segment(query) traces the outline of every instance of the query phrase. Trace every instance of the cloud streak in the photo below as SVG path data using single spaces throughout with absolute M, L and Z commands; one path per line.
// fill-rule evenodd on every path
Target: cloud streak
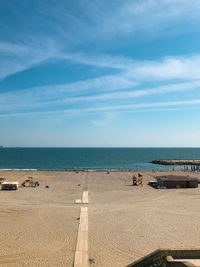
M 163 29 L 171 27 L 171 31 L 175 28 L 175 24 L 179 25 L 180 22 L 195 23 L 200 20 L 199 12 L 200 10 L 200 2 L 197 0 L 159 0 L 159 6 L 157 0 L 123 1 L 115 0 L 107 1 L 103 0 L 100 2 L 96 0 L 92 1 L 86 1 L 78 1 L 75 7 L 80 12 L 74 12 L 74 6 L 62 1 L 55 5 L 55 1 L 39 1 L 40 5 L 35 0 L 32 4 L 35 15 L 30 17 L 30 22 L 28 26 L 32 32 L 31 36 L 18 35 L 9 28 L 11 35 L 13 34 L 15 41 L 10 42 L 0 41 L 0 55 L 1 59 L 0 76 L 1 79 L 13 74 L 27 69 L 36 64 L 39 64 L 45 60 L 52 58 L 59 60 L 62 59 L 71 60 L 76 63 L 93 65 L 99 67 L 123 69 L 133 69 L 132 74 L 141 78 L 154 76 L 155 79 L 160 79 L 165 77 L 164 73 L 159 72 L 159 65 L 154 65 L 154 69 L 157 69 L 157 75 L 151 73 L 150 67 L 147 63 L 140 67 L 140 71 L 137 67 L 138 63 L 131 59 L 120 57 L 110 57 L 106 55 L 101 55 L 88 58 L 81 53 L 80 48 L 81 43 L 98 46 L 98 42 L 106 42 L 115 36 L 126 35 L 130 38 L 130 34 L 134 37 L 138 32 L 149 35 L 149 31 L 154 32 Z M 186 60 L 172 59 L 168 58 L 163 63 L 166 67 L 167 63 L 171 74 L 171 78 L 187 74 L 187 69 L 183 68 L 190 63 Z M 19 7 L 13 3 L 9 9 L 19 14 Z M 36 33 L 34 26 L 36 18 L 40 19 L 40 27 Z M 47 37 L 46 30 L 46 26 L 49 26 L 50 30 Z M 197 72 L 193 71 L 193 77 L 198 76 Z M 196 58 L 196 63 L 199 67 L 199 58 Z M 17 16 L 16 26 L 20 19 Z M 171 72 L 174 67 L 174 74 Z
M 137 90 L 133 90 L 107 93 L 91 95 L 79 96 L 77 95 L 73 96 L 69 95 L 73 92 L 70 91 L 67 97 L 66 96 L 67 90 L 70 90 L 70 86 L 66 84 L 66 89 L 64 86 L 60 88 L 60 95 L 58 92 L 58 88 L 54 87 L 48 87 L 40 88 L 40 90 L 34 88 L 32 92 L 29 90 L 19 91 L 14 94 L 12 93 L 8 93 L 0 94 L 0 104 L 1 102 L 0 110 L 3 111 L 24 109 L 37 108 L 43 108 L 51 106 L 55 109 L 65 105 L 75 104 L 79 102 L 89 103 L 91 101 L 95 102 L 95 104 L 105 102 L 111 100 L 128 100 L 141 97 L 153 95 L 159 95 L 169 93 L 181 92 L 188 91 L 196 90 L 200 88 L 200 81 L 193 81 L 195 82 L 178 83 L 156 87 Z M 100 83 L 99 88 L 103 85 Z M 87 86 L 90 88 L 91 84 Z M 76 90 L 78 88 L 75 86 Z M 47 96 L 44 98 L 45 94 Z M 24 103 L 24 98 L 26 100 Z M 92 89 L 94 85 L 93 83 Z
M 99 1 L 95 1 L 78 2 L 78 10 L 83 12 L 73 13 L 65 1 L 55 6 L 48 1 L 43 2 L 37 10 L 38 14 L 52 27 L 47 38 L 46 34 L 41 38 L 36 38 L 34 34 L 22 42 L 16 38 L 16 42 L 0 41 L 0 55 L 1 59 L 0 74 L 0 79 L 30 68 L 43 62 L 52 59 L 56 61 L 65 61 L 78 64 L 112 70 L 113 74 L 66 84 L 50 86 L 42 86 L 0 94 L 0 111 L 5 112 L 20 112 L 29 114 L 29 110 L 36 108 L 46 110 L 51 106 L 55 110 L 69 106 L 69 110 L 78 103 L 82 103 L 87 106 L 91 100 L 94 107 L 112 100 L 111 109 L 116 106 L 116 100 L 127 100 L 146 96 L 195 90 L 200 87 L 200 55 L 173 57 L 167 56 L 159 60 L 143 61 L 121 55 L 114 56 L 108 54 L 98 53 L 94 50 L 90 53 L 84 53 L 80 51 L 80 43 L 84 42 L 91 45 L 94 40 L 98 46 L 97 37 L 106 43 L 108 39 L 115 36 L 133 33 L 135 34 L 139 31 L 147 31 L 172 25 L 176 21 L 183 21 L 187 15 L 188 22 L 199 20 L 200 3 L 196 0 L 160 0 L 158 5 L 156 0 L 127 1 L 123 2 L 119 1 Z M 145 82 L 157 82 L 158 86 L 145 86 Z M 38 30 L 39 36 L 44 32 L 43 23 Z M 159 87 L 160 82 L 165 84 Z M 53 21 L 55 26 L 51 25 Z
M 88 65 L 103 68 L 118 69 L 126 72 L 126 77 L 132 78 L 143 81 L 146 80 L 159 80 L 182 79 L 199 79 L 200 75 L 200 55 L 187 56 L 179 57 L 166 57 L 160 60 L 139 61 L 129 57 L 119 56 L 113 56 L 102 54 L 93 56 L 81 53 L 73 54 L 63 54 L 61 53 L 59 58 L 69 60 L 75 63 Z
M 158 0 L 144 0 L 136 1 L 126 0 L 128 1 L 112 0 L 108 1 L 104 0 L 100 2 L 97 0 L 90 1 L 88 0 L 83 2 L 78 0 L 76 8 L 79 10 L 78 14 L 74 13 L 72 8 L 66 3 L 54 6 L 50 1 L 44 2 L 42 7 L 43 13 L 48 13 L 50 18 L 53 18 L 56 23 L 54 23 L 56 30 L 60 32 L 64 38 L 66 37 L 65 33 L 70 31 L 73 37 L 80 43 L 84 40 L 89 41 L 99 40 L 103 38 L 106 41 L 116 36 L 123 35 L 134 36 L 140 31 L 151 33 L 163 30 L 170 29 L 173 31 L 178 26 L 174 27 L 177 22 L 183 22 L 187 19 L 187 24 L 199 20 L 200 4 L 198 0 L 160 0 L 158 5 Z M 67 26 L 62 30 L 60 29 L 60 25 L 64 25 L 63 24 Z
M 60 85 L 44 86 L 4 93 L 0 94 L 1 111 L 5 108 L 10 109 L 20 107 L 34 106 L 38 107 L 42 105 L 44 107 L 50 104 L 55 106 L 58 105 L 80 102 L 91 101 L 102 101 L 120 99 L 138 98 L 144 96 L 195 90 L 200 87 L 200 83 L 199 79 L 200 75 L 200 55 L 190 57 L 174 58 L 169 58 L 159 61 L 151 61 L 135 62 L 128 58 L 128 62 L 126 65 L 126 58 L 122 57 L 108 57 L 103 60 L 103 66 L 106 66 L 106 62 L 109 62 L 108 66 L 120 66 L 121 70 L 117 73 L 119 74 L 103 76 L 96 78 Z M 147 81 L 160 81 L 165 82 L 165 85 L 147 88 L 142 84 Z M 88 56 L 87 65 L 90 61 L 95 62 L 100 62 L 100 60 L 96 60 L 92 58 L 92 61 Z M 172 80 L 177 82 L 171 83 L 168 82 Z M 143 89 L 137 89 L 140 85 Z M 18 49 L 26 49 L 21 47 Z M 26 102 L 22 101 L 26 98 Z M 180 80 L 185 81 L 180 83 Z
M 32 43 L 32 45 L 28 44 L 9 43 L 1 42 L 0 40 L 0 56 L 1 60 L 0 73 L 0 79 L 3 79 L 9 76 L 28 69 L 35 65 L 41 64 L 42 63 L 46 60 L 57 57 L 56 56 L 57 52 L 52 43 L 48 42 L 47 46 L 43 47 L 40 45 Z
M 195 106 L 199 106 L 200 108 L 200 99 L 192 99 L 194 100 L 184 101 L 173 101 L 163 102 L 143 103 L 133 104 L 123 105 L 103 106 L 99 107 L 78 109 L 74 108 L 75 109 L 68 109 L 53 111 L 49 111 L 27 112 L 21 112 L 0 114 L 0 118 L 16 117 L 31 116 L 50 116 L 54 115 L 58 116 L 59 115 L 64 116 L 66 115 L 71 116 L 80 115 L 86 113 L 104 112 L 125 111 L 134 112 L 132 111 L 142 110 L 146 112 L 147 112 L 154 109 L 154 108 L 164 108 L 163 111 L 172 110 L 166 108 L 171 107 L 181 107 L 181 106 L 186 108 L 190 106 L 194 107 Z M 158 110 L 162 111 L 162 109 Z

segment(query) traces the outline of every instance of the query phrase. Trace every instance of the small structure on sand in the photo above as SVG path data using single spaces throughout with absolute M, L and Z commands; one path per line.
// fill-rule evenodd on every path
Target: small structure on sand
M 157 266 L 174 267 L 178 267 L 182 266 L 182 267 L 186 266 L 189 267 L 196 266 L 200 266 L 200 250 L 198 249 L 187 249 L 189 250 L 183 249 L 159 249 L 155 251 L 136 261 L 131 264 L 130 264 L 125 267 L 142 267 Z
M 2 190 L 17 190 L 19 186 L 19 182 L 2 182 L 1 187 Z
M 197 188 L 198 186 L 199 181 L 198 178 L 191 177 L 187 176 L 177 176 L 169 175 L 167 176 L 161 176 L 155 177 L 157 180 L 156 187 L 159 188 Z

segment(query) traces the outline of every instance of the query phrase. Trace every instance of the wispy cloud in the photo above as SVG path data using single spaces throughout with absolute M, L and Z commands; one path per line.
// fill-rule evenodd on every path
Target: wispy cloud
M 129 33 L 144 30 L 150 31 L 155 30 L 159 30 L 163 28 L 169 28 L 176 21 L 184 21 L 186 17 L 188 22 L 192 20 L 196 20 L 200 18 L 199 17 L 200 4 L 198 0 L 160 0 L 159 3 L 155 0 L 144 0 L 142 1 L 126 1 L 119 7 L 117 16 L 114 15 L 117 13 L 114 13 L 109 17 L 105 20 L 104 27 L 105 29 L 108 24 L 107 31 L 110 32 L 114 32 Z
M 34 107 L 53 105 L 55 106 L 83 101 L 97 101 L 134 98 L 143 96 L 186 91 L 191 91 L 200 87 L 199 76 L 200 78 L 200 55 L 189 57 L 175 58 L 169 58 L 159 61 L 145 61 L 135 62 L 128 58 L 126 65 L 126 57 L 104 57 L 102 65 L 107 67 L 106 62 L 109 62 L 108 66 L 112 67 L 116 66 L 122 68 L 117 74 L 113 75 L 102 76 L 97 78 L 89 79 L 61 85 L 43 86 L 10 92 L 0 94 L 1 110 L 8 109 L 6 110 L 27 107 Z M 137 89 L 144 81 L 163 81 L 166 85 L 150 87 L 142 86 L 144 88 Z M 90 64 L 90 61 L 95 62 L 93 58 L 88 57 L 87 64 Z M 169 84 L 169 80 L 177 81 Z M 179 80 L 183 80 L 185 82 L 176 82 Z M 100 59 L 95 61 L 100 62 Z M 24 97 L 27 101 L 24 102 Z
M 97 111 L 122 110 L 133 110 L 151 108 L 165 107 L 180 106 L 181 106 L 200 105 L 200 99 L 194 99 L 196 100 L 184 101 L 178 101 L 162 102 L 146 103 L 136 104 L 120 105 L 106 106 L 94 108 L 91 108 L 84 110 L 88 112 Z
M 70 109 L 68 109 L 53 111 L 24 112 L 8 113 L 0 114 L 0 118 L 14 117 L 33 116 L 52 116 L 54 115 L 59 116 L 57 115 L 63 116 L 67 115 L 68 116 L 73 116 L 80 115 L 86 113 L 104 112 L 125 111 L 134 112 L 132 111 L 142 110 L 146 112 L 147 112 L 156 108 L 161 108 L 158 110 L 162 111 L 171 110 L 166 108 L 171 107 L 181 107 L 181 106 L 186 108 L 189 106 L 199 106 L 200 108 L 200 99 L 192 99 L 194 100 L 184 101 L 177 101 L 161 102 L 130 104 L 122 105 L 104 106 L 89 108 L 76 109 L 78 108 Z M 163 108 L 165 109 L 160 109 Z
M 42 86 L 0 94 L 1 111 L 13 113 L 22 111 L 28 114 L 30 109 L 39 108 L 45 109 L 51 105 L 56 110 L 59 106 L 75 105 L 75 103 L 82 102 L 87 106 L 89 101 L 93 101 L 93 107 L 96 102 L 105 103 L 109 100 L 118 100 L 138 98 L 144 96 L 195 90 L 199 88 L 200 84 L 199 80 L 200 74 L 200 55 L 173 57 L 167 56 L 159 60 L 143 61 L 121 55 L 113 56 L 113 55 L 97 53 L 94 51 L 90 53 L 84 53 L 80 51 L 80 42 L 86 42 L 91 44 L 93 39 L 100 38 L 105 42 L 108 38 L 119 34 L 136 33 L 141 30 L 150 30 L 165 27 L 165 22 L 168 27 L 176 20 L 185 20 L 186 16 L 188 21 L 199 20 L 200 3 L 196 0 L 163 0 L 159 1 L 159 6 L 156 0 L 126 1 L 124 2 L 111 0 L 109 3 L 104 0 L 100 2 L 95 0 L 94 1 L 78 2 L 78 8 L 81 12 L 73 13 L 66 2 L 62 2 L 55 6 L 48 1 L 41 4 L 37 11 L 52 26 L 52 30 L 46 38 L 46 34 L 41 38 L 35 38 L 35 33 L 24 41 L 18 40 L 11 42 L 0 41 L 0 55 L 1 59 L 0 74 L 0 80 L 13 74 L 27 69 L 46 60 L 53 59 L 59 61 L 64 60 L 79 64 L 93 66 L 104 69 L 107 68 L 113 70 L 113 74 L 61 85 L 47 86 Z M 144 82 L 161 82 L 166 85 L 150 87 L 142 86 Z M 40 37 L 44 29 L 42 24 L 38 32 Z M 114 101 L 110 108 L 116 107 Z
M 197 109 L 193 114 L 197 117 L 200 107 L 200 51 L 195 43 L 190 41 L 187 35 L 198 41 L 195 32 L 199 32 L 200 16 L 200 0 L 103 0 L 51 1 L 26 0 L 18 2 L 14 1 L 8 1 L 0 5 L 1 28 L 0 45 L 0 114 L 1 126 L 6 125 L 5 134 L 5 141 L 15 135 L 11 121 L 20 126 L 20 139 L 27 134 L 25 122 L 32 128 L 37 124 L 38 141 L 43 135 L 48 141 L 48 132 L 50 128 L 59 134 L 58 140 L 63 139 L 63 145 L 70 134 L 79 141 L 79 132 L 85 131 L 85 136 L 96 136 L 92 130 L 99 126 L 107 130 L 109 124 L 118 130 L 109 129 L 112 137 L 116 135 L 120 145 L 120 127 L 118 122 L 122 121 L 126 132 L 130 131 L 130 120 L 140 118 L 140 112 L 145 112 L 144 117 L 141 113 L 141 125 L 145 130 L 145 121 L 151 121 L 151 114 L 155 112 L 157 120 L 162 123 L 163 119 L 159 112 L 175 112 L 180 110 L 187 115 L 186 110 Z M 35 135 L 30 132 L 29 140 L 35 140 Z M 139 116 L 129 116 L 130 112 L 137 112 Z M 56 121 L 60 121 L 59 127 L 55 127 Z M 168 113 L 163 114 L 169 120 Z M 87 128 L 90 124 L 90 134 Z M 149 137 L 144 133 L 144 139 Z M 148 55 L 148 60 L 143 59 Z M 126 135 L 123 140 L 128 140 Z M 67 141 L 70 146 L 72 141 Z M 182 46 L 181 40 L 185 40 Z M 70 125 L 70 131 L 66 128 Z M 26 71 L 33 67 L 31 71 Z M 19 75 L 11 76 L 23 72 Z
M 76 63 L 94 66 L 103 68 L 107 68 L 123 70 L 126 74 L 125 77 L 129 78 L 133 78 L 137 80 L 159 80 L 182 79 L 199 79 L 200 75 L 200 55 L 187 56 L 177 57 L 169 57 L 169 56 L 159 60 L 139 61 L 129 57 L 119 56 L 112 56 L 103 54 L 89 55 L 82 53 L 71 54 L 67 54 L 61 53 L 60 58 L 64 59 L 69 60 Z
M 83 82 L 68 84 L 60 86 L 53 86 L 34 88 L 27 90 L 20 90 L 15 92 L 1 93 L 0 96 L 0 111 L 3 112 L 10 113 L 24 111 L 28 112 L 33 109 L 46 110 L 50 108 L 54 110 L 55 114 L 57 110 L 68 108 L 70 111 L 72 107 L 76 108 L 77 104 L 81 102 L 86 106 L 91 105 L 95 107 L 112 101 L 112 105 L 110 102 L 110 110 L 115 109 L 115 104 L 116 100 L 128 100 L 146 96 L 168 94 L 166 93 L 175 94 L 176 98 L 178 93 L 197 90 L 200 88 L 200 80 L 182 83 L 167 84 L 167 85 L 149 88 L 138 89 L 134 88 L 135 84 L 122 79 L 122 81 L 113 77 L 109 80 L 104 78 L 98 80 L 94 79 Z M 130 87 L 131 88 L 127 91 L 126 87 Z M 108 89 L 108 93 L 104 92 Z M 118 92 L 115 90 L 121 90 Z
M 142 78 L 154 76 L 155 79 L 166 78 L 166 72 L 171 73 L 171 78 L 186 75 L 188 70 L 184 66 L 189 64 L 186 59 L 173 59 L 169 58 L 158 64 L 153 66 L 153 70 L 150 69 L 155 62 L 145 64 L 137 69 L 137 62 L 131 59 L 120 57 L 110 57 L 106 55 L 98 55 L 88 58 L 81 53 L 80 44 L 91 44 L 95 43 L 96 48 L 99 42 L 105 42 L 116 36 L 128 34 L 129 39 L 131 34 L 132 38 L 142 31 L 144 36 L 146 30 L 149 37 L 149 30 L 152 34 L 158 30 L 171 27 L 169 33 L 181 22 L 187 22 L 187 23 L 199 21 L 200 2 L 197 0 L 160 0 L 158 5 L 157 0 L 125 1 L 114 0 L 108 1 L 103 0 L 100 2 L 96 0 L 92 1 L 78 1 L 75 9 L 79 12 L 74 12 L 74 8 L 66 2 L 62 0 L 59 4 L 52 1 L 42 1 L 38 6 L 35 1 L 33 5 L 35 16 L 30 16 L 28 26 L 32 34 L 28 36 L 20 33 L 20 37 L 11 29 L 7 28 L 14 36 L 15 41 L 10 42 L 0 41 L 0 55 L 1 59 L 0 78 L 4 78 L 15 73 L 25 70 L 50 58 L 71 60 L 76 63 L 87 64 L 103 67 L 123 69 L 133 69 L 131 75 Z M 40 18 L 40 26 L 36 32 L 34 27 L 36 18 Z M 18 5 L 12 4 L 12 9 L 17 13 L 19 13 Z M 189 72 L 194 78 L 198 75 L 197 71 L 193 73 Z M 50 30 L 47 38 L 46 29 L 47 25 Z M 199 67 L 199 58 L 196 58 L 196 63 Z M 163 70 L 159 71 L 160 66 Z M 153 73 L 155 69 L 157 74 Z
M 6 78 L 6 77 L 11 75 L 22 71 L 28 69 L 33 66 L 41 63 L 51 58 L 55 58 L 57 53 L 57 52 L 53 45 L 51 41 L 47 42 L 45 46 L 32 43 L 32 44 L 28 43 L 24 44 L 17 43 L 13 43 L 9 42 L 10 43 L 1 42 L 0 40 L 0 56 L 1 60 L 0 73 L 0 79 Z
M 200 55 L 195 55 L 197 56 L 185 57 L 168 57 L 163 60 L 159 62 L 154 61 L 142 62 L 138 63 L 135 68 L 131 69 L 129 74 L 132 75 L 138 79 L 145 80 L 151 80 L 149 79 L 159 80 L 182 79 L 182 80 L 199 79 L 200 71 Z
M 60 100 L 61 101 L 66 98 L 79 97 L 81 96 L 79 95 L 99 93 L 110 91 L 122 90 L 125 88 L 130 88 L 134 87 L 138 84 L 133 80 L 126 79 L 123 75 L 112 75 L 108 76 L 104 76 L 97 78 L 90 79 L 61 85 L 43 86 L 11 92 L 0 93 L 0 101 L 1 107 L 4 105 L 8 105 L 9 102 L 12 105 L 16 104 L 23 105 L 23 99 L 27 99 L 25 105 L 36 102 L 38 103 L 48 101 L 54 101 L 55 103 Z
M 171 84 L 154 88 L 149 88 L 138 90 L 127 91 L 110 93 L 97 95 L 90 96 L 74 97 L 63 99 L 61 100 L 64 102 L 70 102 L 87 101 L 96 100 L 94 101 L 102 100 L 127 99 L 131 99 L 149 95 L 157 95 L 167 93 L 177 92 L 181 92 L 190 90 L 199 89 L 200 87 L 200 81 L 195 81 L 197 82 L 183 83 Z
M 198 0 L 159 0 L 159 4 L 157 0 L 124 1 L 114 0 L 109 1 L 103 0 L 101 2 L 97 0 L 91 1 L 78 2 L 77 8 L 79 9 L 79 14 L 73 12 L 67 3 L 60 4 L 56 6 L 47 1 L 43 3 L 42 11 L 49 14 L 56 22 L 54 25 L 59 32 L 60 27 L 59 26 L 64 24 L 66 25 L 65 29 L 60 31 L 64 38 L 71 27 L 71 33 L 78 42 L 82 42 L 84 40 L 99 40 L 103 38 L 104 40 L 112 38 L 117 35 L 134 34 L 142 31 L 153 32 L 164 29 L 169 28 L 173 31 L 175 22 L 182 22 L 187 20 L 187 23 L 198 20 L 199 16 L 200 4 Z
M 83 102 L 86 104 L 92 101 L 96 104 L 104 102 L 105 103 L 110 100 L 132 99 L 150 95 L 159 95 L 169 93 L 189 91 L 195 90 L 200 88 L 200 81 L 193 81 L 195 82 L 176 83 L 152 88 L 148 88 L 137 90 L 133 89 L 128 91 L 124 90 L 119 92 L 114 92 L 97 94 L 93 94 L 81 96 L 77 95 L 78 91 L 73 92 L 69 89 L 75 87 L 77 91 L 78 89 L 75 84 L 69 85 L 64 85 L 60 88 L 56 88 L 56 86 L 49 87 L 45 87 L 38 89 L 26 90 L 18 91 L 14 93 L 8 93 L 0 94 L 0 111 L 22 110 L 26 109 L 27 110 L 35 108 L 48 108 L 49 106 L 54 107 L 55 110 L 61 106 L 64 106 L 73 104 L 73 105 L 79 102 Z M 95 82 L 93 85 L 91 80 L 84 89 L 86 94 L 87 88 L 91 94 L 90 88 L 94 89 Z M 104 85 L 108 87 L 108 84 L 101 83 L 99 80 L 99 90 Z M 122 82 L 121 87 L 122 90 L 124 85 Z M 112 102 L 111 109 L 114 104 L 116 102 Z M 113 89 L 115 84 L 115 83 L 111 85 Z M 115 88 L 119 89 L 119 84 Z M 82 89 L 78 92 L 82 94 Z M 76 94 L 73 96 L 74 92 Z

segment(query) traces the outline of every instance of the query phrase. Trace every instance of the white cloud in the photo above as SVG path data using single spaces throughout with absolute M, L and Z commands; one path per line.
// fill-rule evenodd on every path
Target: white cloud
M 88 112 L 97 111 L 122 110 L 132 110 L 152 108 L 164 107 L 181 106 L 200 105 L 200 99 L 196 99 L 194 100 L 184 101 L 180 101 L 162 102 L 148 103 L 136 104 L 120 105 L 106 106 L 94 108 L 88 108 L 87 110 Z
M 114 37 L 121 35 L 125 36 L 126 35 L 132 38 L 138 35 L 138 31 L 140 34 L 154 36 L 159 32 L 161 34 L 161 30 L 171 29 L 167 33 L 175 31 L 180 28 L 180 24 L 185 22 L 185 27 L 191 22 L 195 22 L 199 20 L 200 4 L 198 0 L 142 0 L 131 1 L 133 0 L 122 1 L 110 0 L 109 2 L 104 0 L 100 1 L 95 0 L 93 1 L 84 1 L 84 4 L 80 5 L 80 11 L 81 15 L 66 16 L 67 8 L 65 8 L 65 16 L 59 17 L 62 8 L 62 5 L 57 11 L 57 21 L 65 21 L 74 26 L 73 29 L 79 42 L 83 40 L 109 40 Z M 80 31 L 76 32 L 78 28 Z M 78 33 L 80 34 L 78 39 Z
M 43 4 L 43 8 L 49 15 L 49 19 L 53 18 L 55 22 L 54 26 L 64 37 L 68 37 L 66 33 L 70 33 L 76 40 L 78 42 L 98 40 L 108 40 L 119 34 L 128 34 L 133 36 L 139 32 L 151 32 L 151 34 L 156 31 L 168 28 L 170 28 L 172 32 L 177 26 L 179 22 L 187 21 L 187 23 L 198 20 L 199 18 L 200 4 L 198 0 L 134 0 L 136 1 L 128 0 L 127 1 L 113 0 L 108 1 L 104 0 L 100 1 L 96 0 L 91 1 L 80 1 L 77 6 L 78 13 L 73 12 L 66 3 L 55 6 L 48 2 Z M 66 25 L 62 30 L 60 25 Z
M 81 82 L 57 86 L 46 86 L 13 92 L 3 93 L 0 94 L 0 112 L 25 110 L 34 109 L 43 109 L 51 107 L 57 109 L 61 106 L 77 105 L 77 103 L 82 102 L 87 105 L 92 101 L 96 105 L 103 102 L 104 103 L 111 100 L 128 100 L 150 95 L 160 95 L 170 93 L 178 93 L 200 89 L 200 80 L 188 82 L 180 83 L 166 84 L 166 85 L 149 88 L 139 89 L 135 89 L 136 84 L 132 81 L 126 80 L 122 77 L 113 77 L 108 76 L 106 77 L 102 77 L 98 79 L 93 79 Z M 130 88 L 128 91 L 125 89 Z M 121 90 L 117 92 L 116 90 Z M 112 107 L 114 105 L 114 101 Z
M 72 54 L 60 52 L 59 56 L 61 60 L 62 59 L 65 59 L 71 61 L 75 63 L 82 64 L 99 67 L 104 68 L 116 69 L 123 70 L 127 70 L 133 67 L 138 62 L 129 57 L 125 57 L 121 55 L 116 56 L 112 56 L 105 54 L 88 54 L 80 52 L 78 53 L 70 53 Z
M 199 18 L 200 4 L 199 0 L 159 0 L 159 2 L 156 0 L 144 0 L 140 1 L 126 1 L 119 9 L 119 13 L 116 17 L 114 12 L 108 19 L 105 24 L 110 26 L 110 31 L 120 31 L 129 33 L 132 32 L 136 32 L 143 29 L 147 30 L 155 29 L 163 28 L 168 27 L 176 21 L 179 20 L 190 20 Z
M 179 79 L 186 80 L 199 79 L 200 75 L 200 55 L 176 57 L 169 57 L 169 56 L 159 60 L 139 61 L 129 57 L 125 57 L 121 55 L 113 56 L 102 54 L 91 55 L 82 53 L 65 53 L 61 52 L 61 48 L 59 47 L 54 48 L 51 44 L 47 47 L 37 48 L 39 47 L 31 47 L 24 45 L 18 45 L 10 43 L 0 43 L 0 53 L 1 59 L 0 78 L 2 78 L 29 68 L 35 64 L 39 64 L 45 60 L 51 59 L 58 60 L 65 60 L 70 61 L 76 64 L 80 64 L 94 66 L 101 68 L 106 68 L 121 71 L 118 75 L 105 76 L 105 80 L 114 82 L 115 79 L 117 85 L 119 79 L 124 81 L 133 83 L 133 78 L 135 82 L 154 80 L 166 80 Z M 97 81 L 104 79 L 102 78 L 92 79 Z M 80 82 L 81 86 L 84 86 L 84 82 Z
M 145 89 L 128 91 L 118 92 L 103 94 L 89 96 L 85 96 L 79 97 L 78 96 L 74 97 L 70 97 L 62 99 L 62 102 L 66 102 L 89 101 L 95 100 L 96 101 L 102 100 L 127 99 L 136 98 L 149 95 L 156 95 L 166 93 L 179 92 L 191 90 L 198 89 L 200 88 L 200 81 L 194 81 L 196 82 L 181 83 L 165 85 L 166 86 L 161 86 L 153 88 L 147 88 Z
M 120 105 L 104 106 L 89 108 L 84 108 L 80 109 L 76 108 L 68 109 L 53 111 L 46 111 L 22 112 L 8 113 L 0 114 L 0 118 L 14 117 L 33 116 L 51 116 L 55 115 L 66 116 L 64 115 L 71 116 L 82 115 L 85 113 L 107 112 L 111 112 L 114 114 L 113 112 L 117 111 L 127 111 L 131 112 L 140 110 L 143 111 L 147 112 L 151 110 L 160 108 L 159 111 L 164 111 L 171 110 L 171 107 L 181 107 L 181 106 L 186 108 L 190 106 L 194 107 L 195 106 L 199 106 L 200 108 L 200 99 L 193 99 L 195 100 L 177 101 L 162 102 L 146 103 L 130 104 L 124 105 Z M 170 109 L 166 108 L 170 107 Z
M 122 70 L 125 78 L 129 79 L 133 78 L 138 81 L 155 80 L 160 80 L 181 79 L 186 80 L 195 79 L 199 79 L 200 75 L 200 56 L 199 54 L 191 56 L 173 57 L 169 57 L 169 56 L 159 60 L 139 61 L 129 57 L 120 56 L 112 56 L 103 54 L 99 55 L 89 55 L 81 53 L 69 54 L 64 54 L 60 53 L 60 58 L 69 60 L 76 63 L 94 66 L 98 67 Z
M 131 71 L 130 69 L 129 75 L 141 80 L 162 80 L 179 79 L 186 80 L 195 79 L 199 79 L 200 75 L 200 55 L 195 55 L 197 56 L 185 57 L 168 57 L 161 61 L 160 62 L 152 61 L 138 63 Z
M 31 68 L 32 66 L 40 64 L 46 60 L 51 59 L 49 58 L 54 58 L 58 57 L 56 56 L 58 52 L 56 47 L 51 40 L 46 39 L 46 41 L 45 41 L 41 39 L 41 42 L 44 41 L 45 45 L 32 41 L 24 43 L 18 43 L 4 42 L 0 41 L 0 56 L 1 60 L 0 71 L 0 79 L 2 79 L 6 78 L 6 77 L 25 70 Z
M 9 110 L 10 108 L 9 104 L 14 106 L 15 104 L 22 107 L 24 105 L 29 105 L 32 103 L 41 103 L 45 105 L 45 101 L 49 104 L 49 101 L 53 101 L 53 103 L 59 102 L 59 101 L 63 102 L 63 99 L 70 98 L 74 97 L 75 98 L 85 94 L 102 93 L 102 92 L 120 90 L 133 87 L 137 85 L 135 81 L 127 79 L 122 75 L 115 76 L 109 75 L 111 76 L 103 76 L 98 78 L 90 79 L 84 81 L 80 81 L 72 83 L 63 84 L 63 85 L 44 86 L 22 90 L 19 90 L 11 92 L 0 93 L 0 98 L 1 110 L 4 104 Z M 26 98 L 26 102 L 22 101 Z
M 99 41 L 104 42 L 116 35 L 128 33 L 129 39 L 131 33 L 137 34 L 142 31 L 147 31 L 149 37 L 149 30 L 153 34 L 157 29 L 169 27 L 173 30 L 178 25 L 177 20 L 181 22 L 199 21 L 200 4 L 199 0 L 159 0 L 159 4 L 157 0 L 116 1 L 112 0 L 108 2 L 104 0 L 100 1 L 95 0 L 93 1 L 80 1 L 76 7 L 78 12 L 74 14 L 65 1 L 55 5 L 55 2 L 48 1 L 40 2 L 36 10 L 36 15 L 40 18 L 43 23 L 37 32 L 32 31 L 31 37 L 20 35 L 10 29 L 11 34 L 15 36 L 15 43 L 4 42 L 0 40 L 0 55 L 1 59 L 0 74 L 1 79 L 18 72 L 29 68 L 33 65 L 38 64 L 49 58 L 73 60 L 76 63 L 95 65 L 101 67 L 124 69 L 128 69 L 133 68 L 132 75 L 136 77 L 147 78 L 153 76 L 158 79 L 166 78 L 163 72 L 159 68 L 162 63 L 155 65 L 151 72 L 150 65 L 146 64 L 137 68 L 137 64 L 134 60 L 121 57 L 110 57 L 105 55 L 95 56 L 89 59 L 80 52 L 80 43 L 92 44 L 94 42 L 97 47 Z M 187 59 L 169 59 L 164 62 L 166 70 L 171 74 L 171 78 L 187 74 L 187 70 L 184 66 L 188 64 Z M 18 11 L 18 7 L 12 4 L 13 13 Z M 198 71 L 192 73 L 188 72 L 194 77 L 200 74 Z M 61 51 L 75 51 L 78 53 L 64 53 Z M 199 58 L 196 58 L 196 63 L 199 69 Z M 49 27 L 48 38 L 46 32 L 46 27 Z M 172 74 L 172 68 L 174 68 L 174 72 Z M 156 70 L 157 76 L 153 71 Z

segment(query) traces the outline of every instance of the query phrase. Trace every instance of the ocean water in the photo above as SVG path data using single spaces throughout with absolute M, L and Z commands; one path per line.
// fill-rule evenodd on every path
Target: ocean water
M 3 170 L 9 169 L 28 170 L 38 170 L 42 171 L 49 170 L 59 170 L 61 171 L 78 169 L 79 170 L 105 170 L 109 169 L 114 170 L 150 170 L 163 169 L 182 168 L 184 167 L 172 166 L 162 166 L 149 163 L 151 161 L 157 159 L 200 159 L 200 148 L 0 148 L 0 169 Z

